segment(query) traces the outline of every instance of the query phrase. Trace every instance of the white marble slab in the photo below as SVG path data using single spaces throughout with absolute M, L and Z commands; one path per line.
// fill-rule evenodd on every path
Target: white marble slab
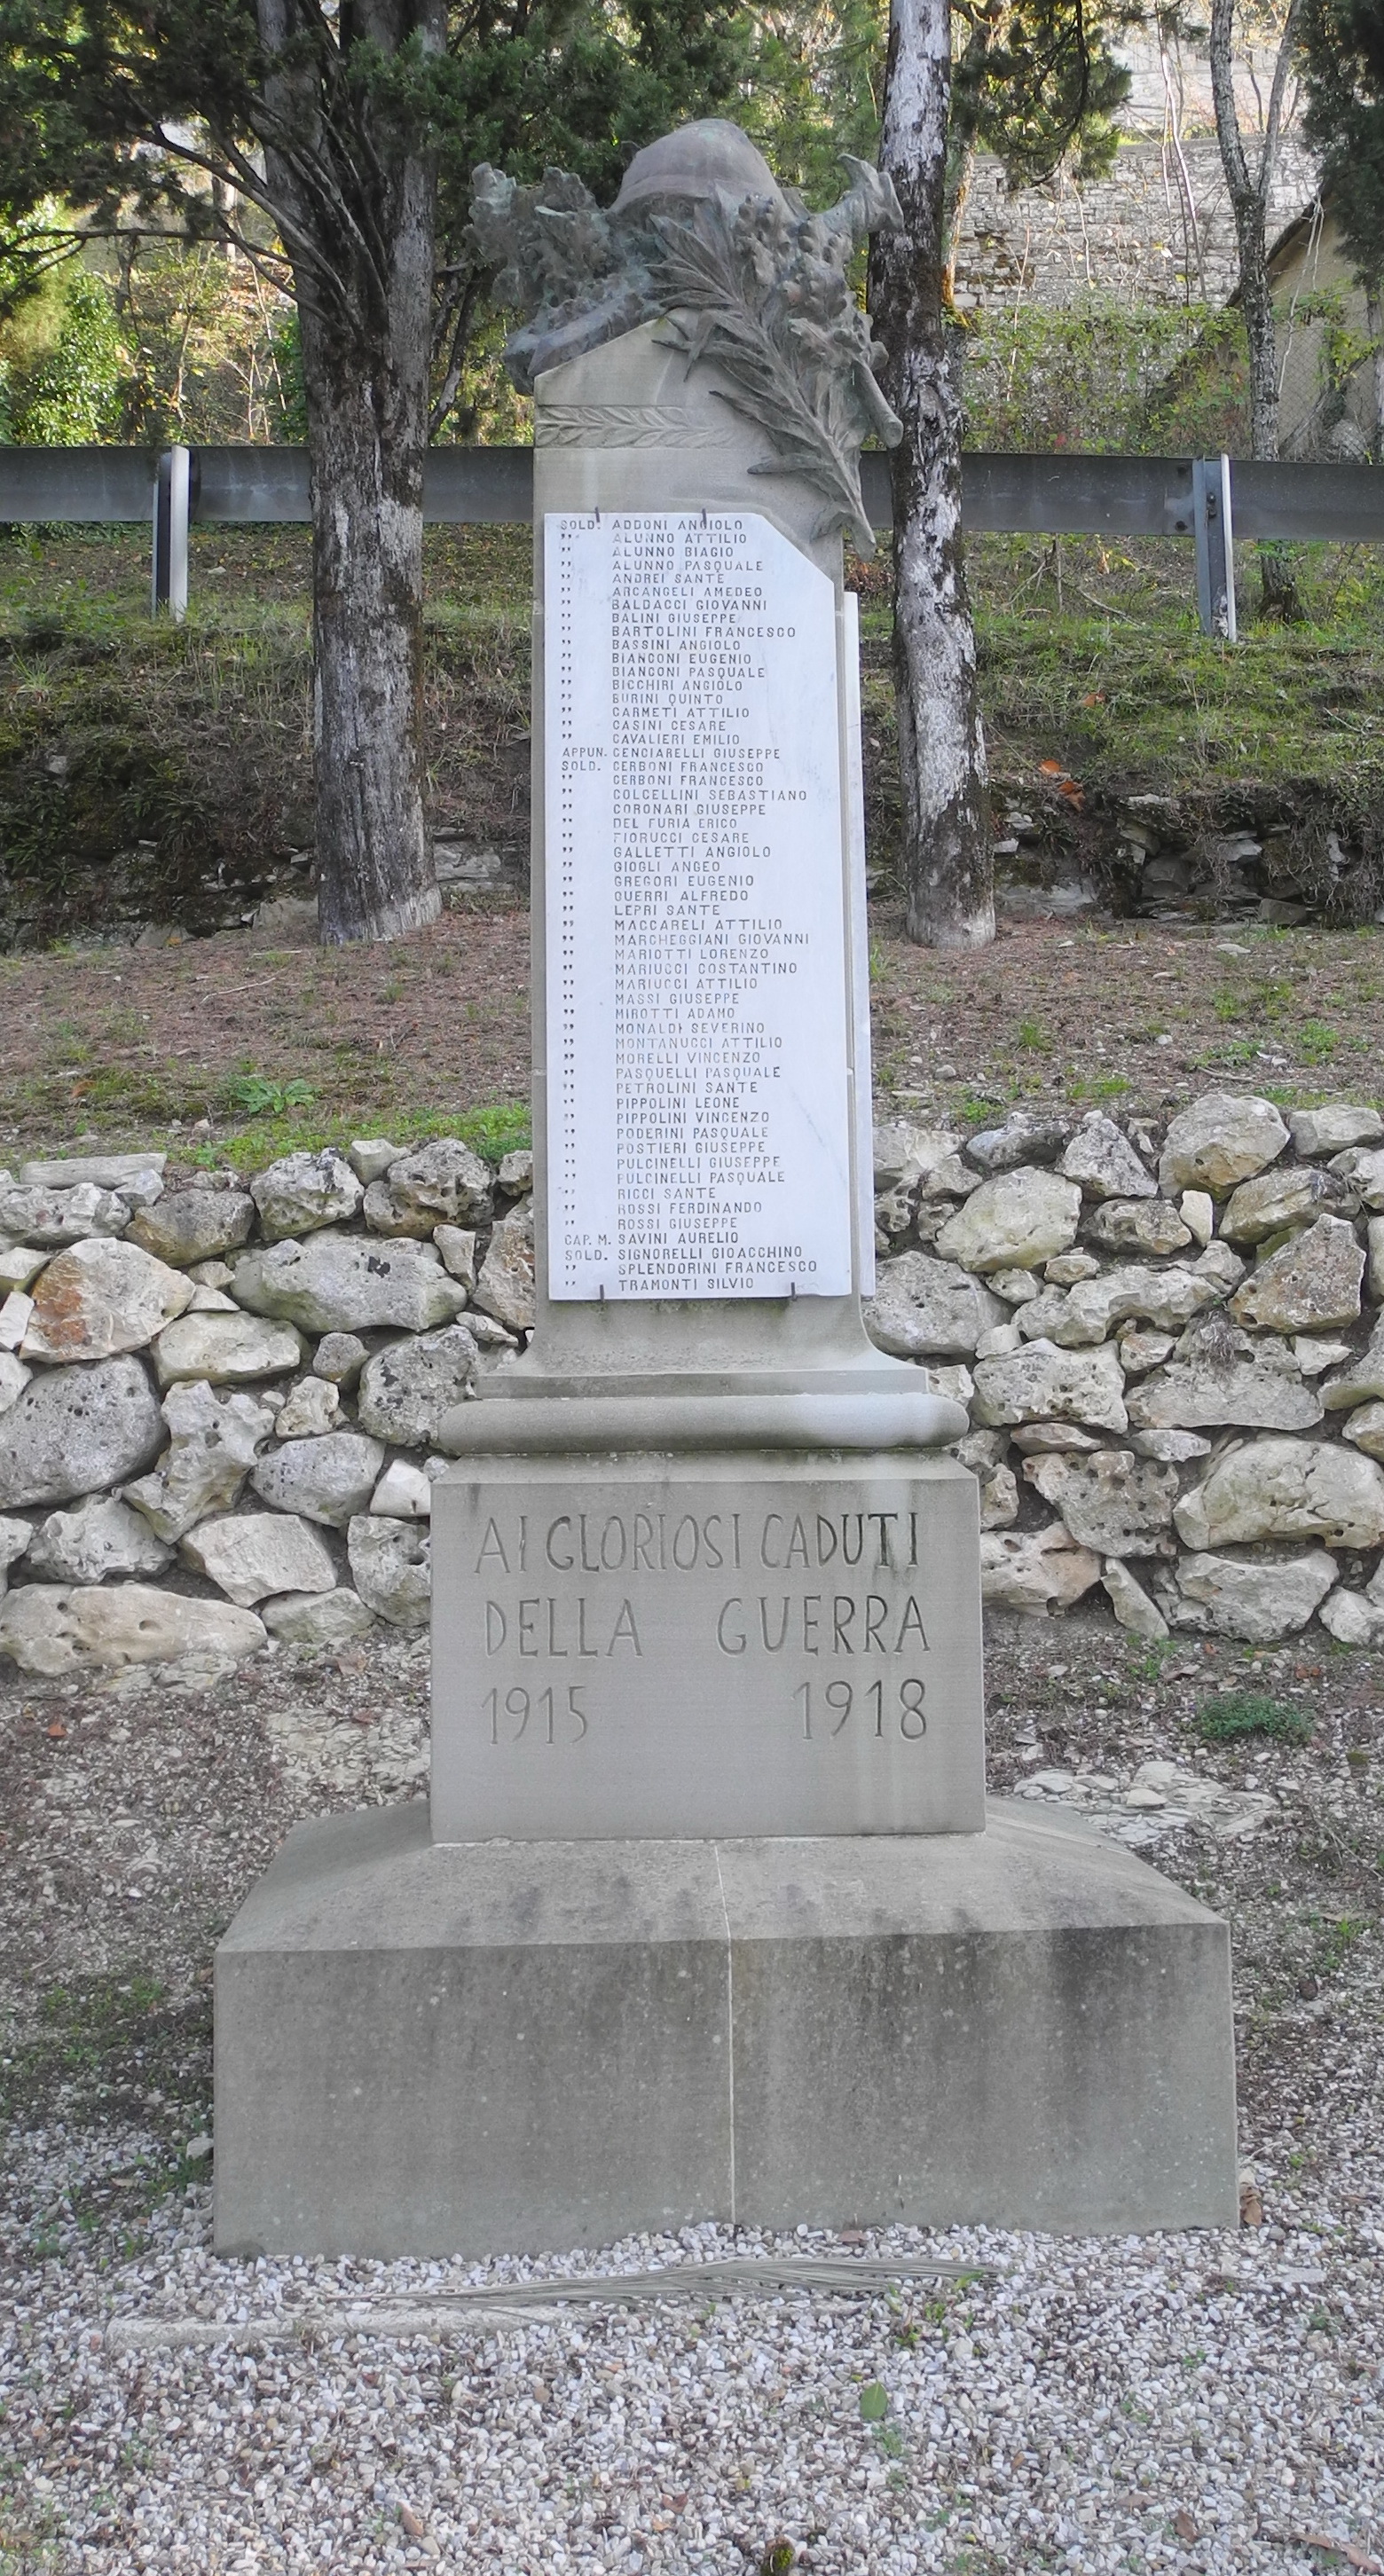
M 851 1289 L 850 966 L 834 588 L 828 577 L 756 513 L 550 514 L 545 521 L 546 850 L 549 1294 L 554 1300 L 836 1296 Z

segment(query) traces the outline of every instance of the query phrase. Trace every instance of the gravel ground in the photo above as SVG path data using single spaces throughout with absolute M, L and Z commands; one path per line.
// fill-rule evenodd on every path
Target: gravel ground
M 988 1653 L 993 1784 L 1086 1811 L 1230 1915 L 1236 1940 L 1246 2225 L 1235 2233 L 1082 2241 L 960 2230 L 774 2239 L 704 2228 L 538 2263 L 473 2266 L 219 2262 L 210 2251 L 208 1962 L 216 1934 L 294 1816 L 417 1792 L 426 1764 L 426 1646 L 375 1639 L 333 1658 L 285 1652 L 233 1674 L 143 1676 L 115 1687 L 0 1685 L 0 1960 L 5 2138 L 0 2196 L 0 2571 L 350 2572 L 432 2565 L 736 2576 L 790 2542 L 805 2568 L 886 2576 L 917 2570 L 1299 2570 L 1384 2563 L 1384 2159 L 1379 2122 L 1383 1656 L 1140 1646 L 1091 1614 L 1054 1622 L 995 1621 Z M 504 2314 L 505 2281 L 785 2252 L 962 2261 L 976 2277 L 840 2293 L 778 2290 Z M 1306 1716 L 1311 1742 L 1206 1745 L 1196 1723 L 1206 1697 L 1248 1687 Z M 429 2304 L 461 2282 L 494 2281 L 501 2316 L 458 2318 Z

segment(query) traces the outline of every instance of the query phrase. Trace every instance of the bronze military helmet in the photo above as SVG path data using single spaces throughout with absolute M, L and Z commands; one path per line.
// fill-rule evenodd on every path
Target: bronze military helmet
M 767 197 L 783 205 L 783 193 L 763 155 L 738 126 L 724 119 L 705 119 L 689 123 L 641 149 L 630 163 L 611 211 L 614 218 L 637 213 L 640 218 L 724 193 L 738 202 L 747 197 Z

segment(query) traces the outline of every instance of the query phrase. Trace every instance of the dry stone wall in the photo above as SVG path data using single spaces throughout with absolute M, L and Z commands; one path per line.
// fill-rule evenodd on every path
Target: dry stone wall
M 382 1139 L 289 1156 L 246 1181 L 224 1172 L 169 1186 L 158 1153 L 29 1164 L 0 1182 L 0 1651 L 35 1675 L 161 1662 L 216 1670 L 280 1643 L 321 1651 L 384 1625 L 417 1629 L 428 1616 L 430 1496 L 443 1417 L 488 1371 L 512 1365 L 533 1322 L 532 1158 L 510 1154 L 494 1172 L 459 1139 L 404 1151 Z M 879 1289 L 868 1313 L 875 1338 L 966 1403 L 972 1425 L 957 1452 L 979 1482 L 985 1593 L 990 1603 L 1047 1615 L 1093 1600 L 1141 1635 L 1198 1628 L 1261 1643 L 1319 1621 L 1343 1643 L 1384 1643 L 1384 1119 L 1373 1104 L 1337 1103 L 1284 1116 L 1270 1101 L 1228 1092 L 1199 1099 L 1160 1130 L 1137 1118 L 1021 1111 L 981 1134 L 895 1123 L 876 1130 Z

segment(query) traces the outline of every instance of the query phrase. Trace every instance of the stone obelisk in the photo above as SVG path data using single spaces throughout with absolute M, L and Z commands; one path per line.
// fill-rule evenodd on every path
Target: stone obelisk
M 637 156 L 609 215 L 560 172 L 532 190 L 477 173 L 475 228 L 524 318 L 508 357 L 535 410 L 534 988 L 537 1325 L 530 1350 L 448 1420 L 454 1470 L 433 1490 L 433 1761 L 430 1805 L 331 1821 L 293 1836 L 227 1936 L 218 1965 L 217 2233 L 223 2246 L 390 2254 L 568 2246 L 710 2216 L 770 2226 L 897 2219 L 1121 2229 L 1233 2218 L 1236 2180 L 1225 1928 L 1131 1856 L 1023 1811 L 985 1814 L 977 1488 L 945 1448 L 966 1422 L 919 1369 L 874 1350 L 860 1318 L 873 1278 L 867 965 L 854 599 L 842 587 L 842 527 L 866 546 L 856 460 L 867 433 L 895 436 L 848 280 L 852 250 L 893 208 L 887 184 L 858 164 L 839 207 L 809 217 L 735 127 L 692 125 Z

